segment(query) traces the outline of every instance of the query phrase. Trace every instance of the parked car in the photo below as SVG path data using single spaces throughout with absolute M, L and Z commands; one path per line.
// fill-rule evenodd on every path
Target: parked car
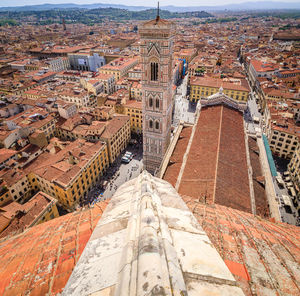
M 125 157 L 126 157 L 131 160 L 133 159 L 133 153 L 129 152 L 126 152 L 124 156 Z
M 284 180 L 283 182 L 282 177 L 278 175 L 277 177 L 276 175 L 276 180 L 279 187 L 282 188 L 284 187 Z
M 121 162 L 126 163 L 128 163 L 132 160 L 128 158 L 129 157 L 123 156 L 121 160 Z

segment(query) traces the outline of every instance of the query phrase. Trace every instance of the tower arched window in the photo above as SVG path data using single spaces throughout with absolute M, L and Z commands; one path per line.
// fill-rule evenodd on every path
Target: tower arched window
M 159 127 L 159 122 L 157 120 L 155 123 L 155 129 L 157 129 L 158 131 Z
M 158 79 L 158 63 L 154 62 L 152 62 L 150 63 L 151 69 L 151 81 L 157 81 Z
M 153 105 L 153 99 L 151 98 L 149 98 L 149 107 L 152 107 Z
M 159 108 L 159 99 L 156 99 L 156 108 Z
M 153 122 L 150 118 L 149 123 L 149 128 L 151 128 L 152 130 L 153 126 Z

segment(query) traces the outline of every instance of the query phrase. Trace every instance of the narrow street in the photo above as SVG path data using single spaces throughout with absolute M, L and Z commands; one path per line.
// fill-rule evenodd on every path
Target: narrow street
M 128 145 L 124 152 L 120 154 L 113 164 L 109 167 L 104 175 L 101 179 L 100 184 L 96 185 L 89 193 L 88 197 L 85 203 L 92 203 L 101 200 L 105 200 L 111 198 L 119 186 L 120 186 L 127 181 L 136 177 L 139 175 L 143 168 L 143 163 L 142 159 L 143 153 L 141 144 L 137 144 L 136 146 Z M 132 160 L 128 163 L 122 163 L 121 160 L 122 157 L 126 151 L 132 152 L 134 156 Z M 106 182 L 105 189 L 102 185 Z
M 296 210 L 293 205 L 291 198 L 289 195 L 288 191 L 285 186 L 282 188 L 279 187 L 275 178 L 276 177 L 272 177 L 273 187 L 275 191 L 278 206 L 282 222 L 285 222 L 291 224 L 296 225 L 297 221 L 297 214 Z M 250 97 L 248 101 L 248 107 L 244 115 L 245 124 L 246 128 L 248 134 L 256 134 L 256 132 L 262 132 L 262 126 L 264 126 L 263 117 L 258 110 L 257 104 L 255 98 L 255 93 L 251 91 Z M 278 162 L 275 157 L 274 161 L 276 166 L 277 174 L 281 176 L 283 172 Z M 283 196 L 287 196 L 291 201 L 291 206 L 285 205 L 284 201 Z M 260 122 L 255 122 L 254 118 L 258 118 Z
M 189 123 L 193 124 L 194 122 L 196 106 L 196 103 L 192 103 L 188 100 L 186 95 L 187 93 L 187 88 L 188 76 L 185 76 L 180 86 L 178 86 L 174 101 L 175 106 L 174 108 L 173 125 L 176 126 L 182 121 L 183 122 Z
M 262 117 L 258 110 L 257 106 L 253 92 L 251 92 L 250 95 L 248 102 L 248 107 L 244 114 L 245 125 L 248 133 L 251 134 L 255 134 L 261 127 L 262 121 Z M 254 122 L 255 117 L 259 119 L 259 122 Z

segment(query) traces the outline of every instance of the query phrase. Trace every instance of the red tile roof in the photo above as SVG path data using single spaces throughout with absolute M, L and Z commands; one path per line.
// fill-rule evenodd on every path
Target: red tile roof
M 16 151 L 11 149 L 1 148 L 0 151 L 0 163 L 2 163 L 3 162 L 17 153 Z
M 275 223 L 259 218 L 247 213 L 218 205 L 205 205 L 193 198 L 189 197 L 183 197 L 186 203 L 195 216 L 218 251 L 245 294 L 246 295 L 300 295 L 300 276 L 299 272 L 300 256 L 300 228 L 295 226 L 282 223 Z
M 208 87 L 220 88 L 221 87 L 226 90 L 234 90 L 241 91 L 250 92 L 250 89 L 248 84 L 246 80 L 244 79 L 240 79 L 237 81 L 233 83 L 222 79 L 213 78 L 209 77 L 191 77 L 190 85 L 194 85 Z
M 176 146 L 170 158 L 169 163 L 169 164 L 164 175 L 163 179 L 167 181 L 168 181 L 174 188 L 177 181 L 178 176 L 182 165 L 183 159 L 184 154 L 191 135 L 192 129 L 192 127 L 184 127 L 182 130 L 178 140 L 176 144 Z
M 13 295 L 55 295 L 61 292 L 66 284 L 69 277 L 82 252 L 106 206 L 107 202 L 101 202 L 96 204 L 94 208 L 76 212 L 63 216 L 33 227 L 19 235 L 0 241 L 0 256 L 1 260 L 0 269 L 0 295 L 4 296 Z
M 251 62 L 251 63 L 257 72 L 263 72 L 274 71 L 275 69 L 274 65 L 270 63 L 265 63 L 261 61 L 252 59 Z
M 198 199 L 204 200 L 208 203 L 216 203 L 235 208 L 244 211 L 251 212 L 250 194 L 245 142 L 244 136 L 243 119 L 242 113 L 222 105 L 217 105 L 206 108 L 202 108 L 200 115 L 192 141 L 178 189 L 179 194 L 191 196 Z M 182 166 L 182 158 L 186 151 L 188 140 L 186 140 L 183 146 L 181 141 L 179 141 L 170 160 L 171 161 L 164 178 L 173 185 L 176 184 L 180 169 Z
M 269 214 L 269 210 L 264 184 L 265 183 L 260 163 L 259 156 L 259 149 L 257 145 L 256 140 L 250 137 L 248 139 L 249 153 L 252 170 L 253 184 L 254 193 L 255 199 L 256 214 L 261 216 L 262 217 L 266 218 L 270 217 Z
M 48 195 L 42 192 L 39 192 L 33 196 L 29 201 L 22 205 L 16 202 L 12 202 L 9 204 L 0 208 L 0 216 L 10 217 L 10 223 L 0 234 L 0 239 L 10 235 L 16 234 L 24 230 L 32 225 L 37 222 L 38 217 L 42 214 L 44 210 L 48 207 L 52 208 L 51 202 L 55 202 L 55 199 Z M 0 229 L 2 229 L 1 224 Z

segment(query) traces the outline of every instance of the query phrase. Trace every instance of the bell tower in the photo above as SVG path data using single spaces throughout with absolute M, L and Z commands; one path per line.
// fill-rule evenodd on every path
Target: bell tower
M 142 68 L 142 84 L 143 118 L 143 154 L 144 168 L 151 173 L 154 174 L 159 167 L 170 142 L 172 109 L 172 71 L 173 37 L 174 37 L 175 27 L 173 23 L 159 17 L 159 7 L 156 19 L 145 22 L 139 29 L 141 40 L 140 48 Z

